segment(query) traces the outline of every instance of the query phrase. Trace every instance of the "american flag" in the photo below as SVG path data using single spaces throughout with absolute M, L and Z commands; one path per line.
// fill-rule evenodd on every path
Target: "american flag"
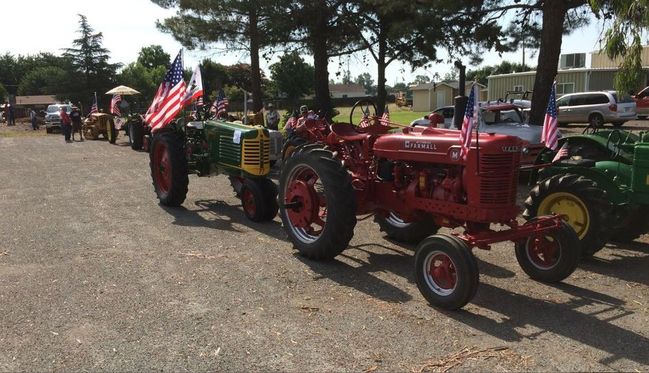
M 365 108 L 367 109 L 362 109 L 361 107 L 362 117 L 360 123 L 359 122 L 358 127 L 363 128 L 365 128 L 371 125 L 370 118 L 369 120 L 370 112 L 369 107 Z
M 380 123 L 383 125 L 389 125 L 390 121 L 390 115 L 389 110 L 387 105 L 386 104 L 385 109 L 380 119 Z
M 121 112 L 119 108 L 119 104 L 121 101 L 121 96 L 118 94 L 114 95 L 111 100 L 111 113 L 116 116 L 121 116 Z
M 202 94 L 201 97 L 200 95 L 196 102 L 196 106 L 200 107 L 204 106 L 204 102 Z
M 558 144 L 558 124 L 557 119 L 556 96 L 556 80 L 552 86 L 551 92 L 544 120 L 541 139 L 541 143 L 544 143 L 546 147 L 555 150 Z
M 223 90 L 224 89 L 220 89 L 216 99 L 214 102 L 210 111 L 216 113 L 217 118 L 228 115 L 227 114 L 228 109 L 229 105 L 229 102 Z
M 96 91 L 94 94 L 93 103 L 91 107 L 90 114 L 97 113 L 98 113 L 98 109 L 97 98 Z
M 183 72 L 182 49 L 176 57 L 165 77 L 159 87 L 157 92 L 147 113 L 145 120 L 154 132 L 168 124 L 178 113 L 183 108 L 182 99 L 185 93 L 186 87 L 183 77 Z
M 468 98 L 464 119 L 460 133 L 461 153 L 462 158 L 466 159 L 470 146 L 472 138 L 472 132 L 473 128 L 478 126 L 478 121 L 479 109 L 476 91 L 478 86 L 474 84 L 472 87 L 471 92 Z
M 196 65 L 194 68 L 193 73 L 189 82 L 186 92 L 183 97 L 183 106 L 190 104 L 193 100 L 198 99 L 203 96 L 203 89 L 201 73 L 199 65 Z
M 569 150 L 568 143 L 566 140 L 559 150 L 555 155 L 553 159 L 552 158 L 552 163 L 553 163 L 569 156 Z

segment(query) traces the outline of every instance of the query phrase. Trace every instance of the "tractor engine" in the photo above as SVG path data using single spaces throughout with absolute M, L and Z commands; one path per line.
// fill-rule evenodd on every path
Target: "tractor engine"
M 438 223 L 448 226 L 456 226 L 469 222 L 482 223 L 495 222 L 506 223 L 515 218 L 518 212 L 516 197 L 521 140 L 516 137 L 482 133 L 477 141 L 475 137 L 466 157 L 462 157 L 457 131 L 428 128 L 423 130 L 413 129 L 402 134 L 385 135 L 376 139 L 372 148 L 376 161 L 376 176 L 371 193 L 363 198 L 358 210 L 380 209 L 397 213 L 401 216 L 413 218 L 425 212 L 440 218 Z

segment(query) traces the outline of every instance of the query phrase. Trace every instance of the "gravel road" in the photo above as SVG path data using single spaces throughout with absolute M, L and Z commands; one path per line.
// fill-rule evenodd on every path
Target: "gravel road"
M 190 176 L 189 195 L 181 208 L 164 208 L 157 203 L 150 179 L 147 154 L 132 151 L 120 138 L 116 146 L 100 140 L 65 144 L 61 135 L 0 137 L 0 371 L 250 371 L 383 371 L 474 370 L 649 371 L 649 235 L 627 246 L 609 245 L 563 283 L 553 287 L 530 280 L 518 266 L 510 243 L 495 245 L 492 251 L 476 251 L 481 273 L 479 290 L 474 300 L 460 312 L 442 312 L 430 307 L 418 292 L 413 277 L 413 247 L 387 241 L 370 218 L 358 223 L 350 248 L 331 263 L 316 263 L 299 257 L 287 240 L 279 219 L 260 225 L 247 221 L 225 177 L 201 178 Z

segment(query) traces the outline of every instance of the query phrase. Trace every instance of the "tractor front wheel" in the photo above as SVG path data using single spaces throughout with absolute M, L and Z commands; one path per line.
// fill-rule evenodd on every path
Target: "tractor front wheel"
M 114 123 L 109 122 L 107 125 L 107 130 L 106 128 L 107 134 L 107 138 L 110 144 L 115 144 L 118 135 L 117 130 L 114 124 Z
M 479 281 L 479 271 L 476 260 L 467 244 L 455 236 L 444 234 L 437 234 L 427 238 L 419 244 L 415 256 L 415 275 L 417 286 L 421 293 L 432 306 L 450 310 L 456 310 L 467 304 L 475 295 Z
M 607 201 L 605 191 L 598 187 L 594 181 L 575 174 L 568 174 L 564 175 L 556 175 L 541 181 L 531 190 L 529 196 L 525 202 L 525 209 L 522 216 L 528 220 L 537 216 L 557 214 L 562 216 L 568 224 L 576 232 L 581 244 L 582 256 L 589 257 L 593 255 L 604 246 L 608 238 L 608 231 L 604 225 L 611 206 Z
M 424 219 L 416 221 L 406 221 L 394 212 L 389 212 L 387 216 L 376 215 L 374 221 L 380 226 L 380 230 L 386 233 L 387 236 L 392 239 L 400 242 L 413 243 L 418 243 L 428 236 L 437 232 L 439 228 L 431 219 Z
M 277 188 L 271 180 L 265 178 L 263 179 L 244 179 L 239 194 L 244 212 L 247 218 L 255 222 L 259 222 L 271 220 L 276 216 L 278 209 L 276 198 L 277 194 Z
M 280 216 L 288 236 L 301 255 L 314 260 L 330 260 L 346 249 L 353 235 L 353 231 L 356 224 L 356 200 L 349 173 L 329 150 L 314 146 L 297 148 L 284 164 L 280 177 L 279 198 Z
M 153 137 L 151 145 L 150 160 L 150 165 L 152 178 L 155 191 L 159 199 L 161 204 L 168 206 L 179 206 L 184 202 L 188 189 L 188 167 L 184 149 L 182 136 L 174 132 L 164 132 Z
M 516 256 L 519 264 L 525 273 L 533 279 L 539 281 L 552 283 L 561 281 L 569 276 L 576 269 L 580 259 L 579 240 L 573 228 L 565 222 L 562 222 L 560 228 L 553 231 L 540 234 L 534 234 L 516 243 L 515 248 Z

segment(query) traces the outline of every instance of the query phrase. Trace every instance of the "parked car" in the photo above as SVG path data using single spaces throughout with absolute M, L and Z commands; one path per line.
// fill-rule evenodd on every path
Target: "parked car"
M 524 122 L 522 111 L 519 106 L 509 103 L 489 103 L 481 105 L 481 113 L 479 117 L 479 132 L 495 133 L 516 136 L 529 143 L 522 158 L 522 164 L 528 164 L 533 163 L 539 153 L 543 150 L 544 146 L 541 142 L 542 126 L 538 125 L 530 125 Z M 435 113 L 440 114 L 444 119 L 444 128 L 452 128 L 454 110 L 454 106 L 444 106 L 434 110 L 431 115 Z M 411 127 L 418 126 L 430 126 L 430 121 L 428 116 L 414 120 L 410 125 Z
M 59 114 L 61 107 L 64 107 L 67 114 L 69 114 L 72 110 L 72 104 L 52 104 L 47 107 L 46 111 L 45 120 L 44 120 L 46 128 L 46 133 L 52 133 L 55 128 L 60 129 L 61 125 L 61 119 Z
M 587 123 L 592 126 L 599 127 L 606 123 L 610 123 L 616 127 L 622 126 L 627 121 L 636 119 L 636 104 L 631 96 L 627 95 L 619 96 L 616 91 L 593 91 L 567 94 L 557 99 L 558 119 L 558 124 L 564 126 L 570 123 Z
M 636 110 L 638 117 L 642 117 L 645 118 L 649 116 L 649 85 L 632 97 L 636 104 Z

